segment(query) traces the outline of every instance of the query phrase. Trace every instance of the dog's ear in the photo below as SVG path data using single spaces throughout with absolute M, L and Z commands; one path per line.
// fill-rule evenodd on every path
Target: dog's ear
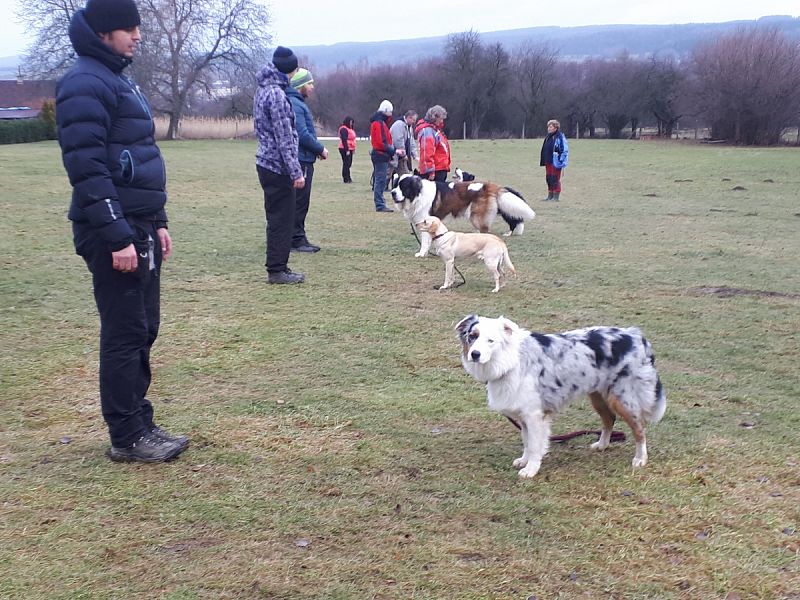
M 517 324 L 501 315 L 498 319 L 503 330 L 503 332 L 506 337 L 510 337 L 519 330 L 519 326 Z
M 472 329 L 478 322 L 480 317 L 474 313 L 463 318 L 460 322 L 456 324 L 455 329 L 458 335 L 463 341 L 466 337 Z

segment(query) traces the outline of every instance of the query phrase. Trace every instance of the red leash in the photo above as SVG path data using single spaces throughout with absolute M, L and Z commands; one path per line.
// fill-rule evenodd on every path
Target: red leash
M 602 433 L 598 430 L 578 430 L 566 434 L 556 435 L 551 435 L 549 439 L 553 442 L 561 443 L 583 435 L 595 435 L 599 437 Z M 612 431 L 611 435 L 610 442 L 621 442 L 626 440 L 626 436 L 624 432 L 620 431 Z M 513 419 L 506 417 L 517 429 L 521 429 L 520 425 Z

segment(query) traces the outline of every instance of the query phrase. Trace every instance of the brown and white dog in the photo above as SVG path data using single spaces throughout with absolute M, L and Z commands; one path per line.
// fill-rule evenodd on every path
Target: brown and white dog
M 449 216 L 467 218 L 478 231 L 486 234 L 498 215 L 516 220 L 518 224 L 514 229 L 514 234 L 521 235 L 524 230 L 524 220 L 533 220 L 536 214 L 519 194 L 508 188 L 489 182 L 457 182 L 447 183 L 430 181 L 415 175 L 406 174 L 398 178 L 391 192 L 394 203 L 413 226 L 431 215 L 442 220 Z M 431 243 L 431 236 L 426 232 L 420 232 L 420 250 L 414 256 L 421 257 L 427 256 Z
M 444 284 L 438 289 L 446 289 L 452 287 L 454 283 L 455 258 L 475 256 L 484 262 L 494 279 L 495 286 L 492 292 L 498 292 L 503 284 L 504 275 L 503 268 L 508 269 L 516 278 L 516 272 L 509 256 L 507 246 L 501 239 L 494 235 L 485 233 L 462 233 L 448 230 L 438 217 L 430 216 L 417 224 L 417 229 L 430 235 L 436 252 L 445 263 L 446 270 Z

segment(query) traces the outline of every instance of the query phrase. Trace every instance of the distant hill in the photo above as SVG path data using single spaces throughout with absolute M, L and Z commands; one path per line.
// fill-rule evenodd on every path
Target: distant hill
M 678 57 L 686 56 L 697 44 L 734 31 L 738 28 L 756 25 L 776 27 L 791 39 L 800 40 L 800 18 L 779 15 L 762 17 L 756 20 L 733 21 L 721 23 L 697 23 L 666 25 L 604 25 L 573 27 L 537 27 L 481 33 L 482 41 L 490 43 L 501 42 L 509 51 L 525 41 L 537 43 L 546 42 L 559 52 L 561 58 L 578 60 L 590 57 L 613 57 L 624 49 L 634 56 L 649 56 L 655 54 L 671 54 Z M 442 54 L 447 35 L 407 40 L 394 40 L 378 42 L 345 42 L 329 45 L 300 46 L 292 48 L 299 56 L 307 56 L 314 67 L 320 74 L 335 69 L 338 64 L 355 65 L 364 60 L 373 65 L 384 63 L 410 62 Z M 0 79 L 15 78 L 21 57 L 0 57 Z
M 575 27 L 538 27 L 481 33 L 482 41 L 490 43 L 501 42 L 509 51 L 525 41 L 537 43 L 545 42 L 558 51 L 561 58 L 580 59 L 591 57 L 613 57 L 625 49 L 633 56 L 649 56 L 655 54 L 671 54 L 678 57 L 686 56 L 696 44 L 734 31 L 740 27 L 759 25 L 776 27 L 792 39 L 800 40 L 800 19 L 789 16 L 767 16 L 756 20 L 715 23 L 698 23 L 667 25 L 606 25 Z M 351 42 L 323 45 L 294 47 L 295 54 L 307 56 L 316 70 L 322 73 L 334 69 L 338 64 L 355 65 L 364 60 L 372 65 L 384 63 L 410 62 L 442 54 L 447 35 L 417 39 L 357 43 Z

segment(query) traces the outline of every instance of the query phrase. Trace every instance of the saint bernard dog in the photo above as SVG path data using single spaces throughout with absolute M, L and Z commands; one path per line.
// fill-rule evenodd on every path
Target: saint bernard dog
M 666 396 L 655 367 L 655 358 L 650 344 L 638 328 L 593 327 L 552 334 L 530 332 L 504 317 L 492 318 L 469 315 L 460 321 L 455 328 L 462 345 L 461 359 L 464 369 L 477 380 L 486 383 L 489 409 L 501 413 L 521 429 L 524 454 L 512 462 L 522 478 L 535 477 L 548 450 L 551 420 L 577 396 L 587 394 L 603 425 L 599 440 L 591 445 L 594 450 L 603 450 L 608 447 L 616 417 L 621 417 L 633 431 L 637 447 L 631 466 L 640 468 L 648 462 L 644 424 L 659 422 L 666 409 Z
M 512 219 L 516 224 L 512 231 L 519 236 L 524 232 L 524 220 L 531 220 L 535 218 L 535 212 L 527 204 L 520 194 L 507 187 L 502 187 L 490 182 L 434 182 L 415 175 L 405 174 L 395 180 L 391 192 L 394 203 L 400 209 L 407 220 L 414 226 L 429 216 L 434 216 L 443 221 L 447 216 L 468 218 L 475 228 L 486 234 L 499 213 L 507 220 Z M 426 232 L 420 232 L 420 250 L 414 256 L 423 258 L 428 254 L 431 244 L 431 235 Z

